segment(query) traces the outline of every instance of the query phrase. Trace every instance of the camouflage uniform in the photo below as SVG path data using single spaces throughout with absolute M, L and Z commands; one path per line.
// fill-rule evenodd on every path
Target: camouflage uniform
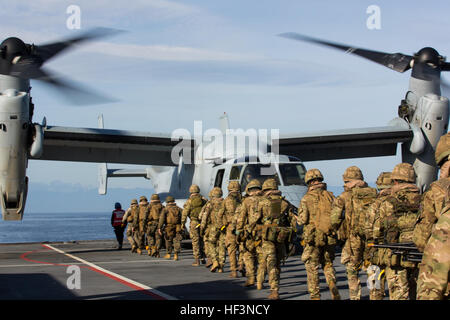
M 432 234 L 425 248 L 423 258 L 420 265 L 419 276 L 417 284 L 417 300 L 441 300 L 448 299 L 450 286 L 450 241 L 449 237 L 450 229 L 450 208 L 447 207 L 447 211 L 441 215 L 434 227 Z
M 243 243 L 242 247 L 243 251 L 243 258 L 247 280 L 244 286 L 251 286 L 255 284 L 256 277 L 255 266 L 255 261 L 257 257 L 257 251 L 259 251 L 259 244 L 261 239 L 258 236 L 256 232 L 256 226 L 261 223 L 259 214 L 258 213 L 258 204 L 261 199 L 261 184 L 258 179 L 253 179 L 248 184 L 246 188 L 246 192 L 248 196 L 244 198 L 238 212 L 238 216 L 236 228 L 236 234 L 239 240 Z
M 268 298 L 271 299 L 279 299 L 278 290 L 279 292 L 279 283 L 281 268 L 281 260 L 286 256 L 286 242 L 293 232 L 290 223 L 290 218 L 292 213 L 293 207 L 289 202 L 282 197 L 275 179 L 269 178 L 264 183 L 262 187 L 264 195 L 258 204 L 258 215 L 254 218 L 260 221 L 261 236 L 262 240 L 261 253 L 259 259 L 257 282 L 258 287 L 262 289 L 262 283 L 264 279 L 265 272 L 267 272 L 271 293 Z
M 137 253 L 141 254 L 143 249 L 145 248 L 145 243 L 146 239 L 145 238 L 146 232 L 147 222 L 149 211 L 149 204 L 146 197 L 145 196 L 141 196 L 139 200 L 139 212 L 135 225 L 136 234 L 135 238 L 137 243 Z
M 361 171 L 358 167 L 352 166 L 347 168 L 343 176 L 344 184 L 344 192 L 336 198 L 332 206 L 331 215 L 331 219 L 332 229 L 338 230 L 338 239 L 345 241 L 341 256 L 341 263 L 345 265 L 348 281 L 350 300 L 360 300 L 361 294 L 361 286 L 358 274 L 362 266 L 364 247 L 364 240 L 362 224 L 360 219 L 363 214 L 361 204 L 356 204 L 355 202 L 359 195 L 366 193 L 368 194 L 373 193 L 373 200 L 376 196 L 376 190 L 368 187 L 366 182 L 363 181 L 363 176 Z
M 436 148 L 435 157 L 436 163 L 440 169 L 440 179 L 432 184 L 429 191 L 425 193 L 422 203 L 420 215 L 414 230 L 414 241 L 419 249 L 424 251 L 424 255 L 420 266 L 417 288 L 417 299 L 422 300 L 441 300 L 448 299 L 450 295 L 450 244 L 448 235 L 450 231 L 450 180 L 449 176 L 450 166 L 450 133 L 448 133 L 441 137 Z
M 379 215 L 374 225 L 374 238 L 377 242 L 392 243 L 406 243 L 412 241 L 414 225 L 418 214 L 421 196 L 419 188 L 414 184 L 415 180 L 415 175 L 413 167 L 407 163 L 401 163 L 394 168 L 391 177 L 395 184 L 391 189 L 391 194 L 385 197 L 378 210 Z M 378 249 L 378 260 L 386 265 L 386 280 L 388 284 L 390 300 L 400 300 L 415 299 L 415 293 L 417 274 L 417 267 L 415 262 L 405 261 L 399 255 L 395 255 L 390 249 Z
M 222 273 L 225 262 L 225 239 L 223 214 L 220 210 L 223 204 L 222 191 L 220 188 L 216 187 L 212 189 L 211 194 L 212 198 L 202 211 L 201 226 L 201 234 L 208 224 L 209 228 L 207 237 L 208 245 L 208 253 L 213 263 L 210 271 L 213 272 L 217 270 Z
M 182 209 L 176 205 L 174 198 L 171 196 L 166 197 L 166 204 L 165 208 L 161 211 L 160 219 L 158 225 L 158 232 L 160 235 L 164 233 L 165 242 L 166 246 L 166 254 L 164 258 L 169 260 L 173 249 L 174 255 L 173 260 L 178 260 L 178 255 L 181 250 L 181 242 L 182 238 L 181 229 L 181 223 Z
M 136 252 L 137 247 L 137 243 L 134 237 L 134 234 L 135 222 L 137 219 L 139 213 L 139 209 L 137 199 L 132 199 L 131 201 L 130 208 L 127 209 L 123 218 L 122 222 L 127 224 L 128 226 L 126 233 L 127 238 L 131 246 L 131 252 Z
M 200 193 L 200 188 L 196 185 L 192 185 L 189 190 L 190 194 L 189 198 L 186 202 L 183 209 L 181 222 L 183 231 L 188 216 L 190 219 L 190 227 L 189 231 L 192 241 L 193 255 L 195 260 L 193 266 L 200 266 L 200 259 L 204 259 L 203 256 L 203 242 L 201 238 L 200 231 L 200 226 L 199 215 L 203 207 L 207 201 Z
M 235 233 L 236 227 L 237 217 L 236 210 L 241 202 L 240 185 L 238 181 L 230 181 L 228 188 L 229 194 L 224 200 L 219 215 L 222 215 L 224 217 L 224 221 L 226 228 L 225 243 L 229 257 L 231 273 L 229 277 L 236 278 L 237 276 L 237 241 Z
M 336 234 L 331 228 L 325 230 L 317 224 L 327 224 L 319 221 L 319 215 L 324 214 L 325 208 L 321 208 L 319 199 L 322 198 L 330 203 L 326 214 L 330 215 L 331 204 L 335 198 L 333 193 L 327 191 L 326 183 L 322 183 L 323 179 L 322 173 L 317 169 L 309 169 L 305 176 L 305 181 L 308 186 L 308 191 L 302 199 L 299 205 L 297 221 L 300 226 L 303 226 L 303 235 L 304 249 L 301 258 L 305 265 L 307 276 L 308 290 L 312 300 L 320 300 L 319 275 L 319 265 L 321 265 L 328 285 L 330 289 L 333 300 L 340 300 L 340 295 L 336 283 L 336 277 L 333 263 L 335 256 Z
M 374 235 L 374 229 L 375 221 L 379 220 L 379 213 L 378 211 L 380 206 L 387 196 L 391 194 L 392 181 L 390 172 L 382 172 L 378 177 L 376 183 L 379 192 L 376 199 L 369 209 L 366 215 L 364 228 L 365 230 L 366 245 L 364 253 L 364 257 L 365 265 L 369 267 L 366 270 L 368 278 L 368 281 L 371 281 L 369 285 L 369 294 L 370 300 L 383 300 L 385 293 L 385 285 L 386 279 L 384 276 L 380 277 L 381 269 L 385 267 L 383 262 L 378 259 L 378 250 L 367 245 L 375 242 Z
M 147 223 L 147 239 L 149 248 L 148 249 L 148 256 L 160 257 L 161 241 L 162 243 L 161 235 L 158 231 L 158 226 L 160 218 L 161 213 L 164 207 L 161 203 L 159 196 L 156 194 L 152 194 L 149 209 L 149 213 Z

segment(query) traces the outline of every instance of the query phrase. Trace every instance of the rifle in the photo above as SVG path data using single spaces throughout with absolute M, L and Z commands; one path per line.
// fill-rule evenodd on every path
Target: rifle
M 370 247 L 379 248 L 384 248 L 391 249 L 393 254 L 399 255 L 401 256 L 403 260 L 413 262 L 421 262 L 422 260 L 423 253 L 418 250 L 414 243 L 400 243 L 382 244 L 378 244 L 370 243 L 366 246 Z

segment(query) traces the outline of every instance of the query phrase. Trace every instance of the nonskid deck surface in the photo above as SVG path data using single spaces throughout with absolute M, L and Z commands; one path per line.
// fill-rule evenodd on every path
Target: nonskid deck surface
M 228 260 L 223 273 L 212 273 L 202 265 L 198 267 L 191 266 L 193 261 L 192 250 L 188 241 L 184 241 L 179 261 L 167 260 L 163 258 L 166 250 L 162 250 L 161 258 L 150 257 L 145 254 L 139 255 L 130 251 L 127 243 L 122 250 L 115 249 L 115 240 L 95 240 L 89 241 L 44 243 L 0 244 L 0 300 L 45 299 L 69 300 L 76 299 L 167 300 L 245 300 L 266 299 L 270 292 L 267 277 L 263 290 L 256 290 L 256 286 L 249 288 L 243 287 L 246 278 L 229 278 L 230 273 Z M 300 260 L 300 254 L 288 258 L 282 267 L 279 293 L 281 299 L 298 300 L 309 300 L 304 264 Z M 349 299 L 345 268 L 340 263 L 340 255 L 336 254 L 335 264 L 338 286 L 342 299 Z M 322 299 L 327 300 L 331 299 L 322 271 L 320 271 L 320 284 Z M 362 299 L 368 299 L 368 289 L 365 284 L 366 274 L 361 271 Z

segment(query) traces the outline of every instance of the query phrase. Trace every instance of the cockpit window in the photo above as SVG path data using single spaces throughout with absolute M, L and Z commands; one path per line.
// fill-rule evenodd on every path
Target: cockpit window
M 279 164 L 279 169 L 285 186 L 294 185 L 305 185 L 304 179 L 305 177 L 305 173 L 306 171 L 303 165 L 299 164 Z
M 230 180 L 239 180 L 242 167 L 242 165 L 237 165 L 239 166 L 233 166 L 230 171 L 229 181 Z
M 257 179 L 263 184 L 266 179 L 270 178 L 274 178 L 277 182 L 278 185 L 280 185 L 280 181 L 277 173 L 275 165 L 267 164 L 250 164 L 246 166 L 243 174 L 241 184 L 241 191 L 244 192 L 247 185 L 252 179 Z

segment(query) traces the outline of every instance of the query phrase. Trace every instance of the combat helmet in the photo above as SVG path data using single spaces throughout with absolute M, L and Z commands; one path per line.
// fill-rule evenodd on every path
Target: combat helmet
M 159 195 L 158 194 L 154 194 L 151 196 L 151 200 L 154 200 L 152 201 L 156 200 L 160 200 Z
M 275 179 L 273 178 L 269 178 L 265 180 L 262 186 L 262 190 L 264 191 L 269 190 L 278 190 L 278 185 Z
M 139 199 L 139 202 L 143 202 L 141 201 L 147 202 L 147 198 L 145 196 L 141 196 Z
M 393 170 L 391 175 L 391 179 L 394 180 L 399 180 L 407 182 L 414 183 L 416 178 L 416 175 L 414 169 L 412 165 L 408 163 L 401 163 L 397 165 L 396 165 Z
M 175 201 L 174 197 L 169 195 L 169 196 L 166 197 L 165 201 L 166 203 L 170 203 Z
M 355 166 L 352 166 L 348 168 L 344 171 L 343 178 L 344 181 L 355 180 L 364 180 L 363 174 L 359 168 Z
M 323 181 L 324 178 L 322 174 L 319 169 L 315 169 L 315 168 L 307 171 L 305 175 L 305 183 L 307 184 L 311 181 L 315 179 L 322 181 Z
M 200 189 L 198 185 L 194 184 L 190 186 L 189 191 L 191 193 L 199 193 L 200 191 Z
M 130 205 L 137 204 L 138 204 L 138 203 L 137 199 L 132 199 Z
M 215 187 L 211 190 L 210 195 L 215 198 L 219 198 L 222 197 L 223 193 L 220 187 Z
M 261 190 L 261 184 L 259 180 L 257 179 L 253 179 L 247 184 L 246 189 L 246 193 L 248 193 L 250 189 L 256 188 Z
M 450 155 L 450 132 L 441 137 L 436 147 L 435 156 L 435 158 L 437 166 L 441 167 L 442 164 L 447 160 L 449 155 Z
M 228 187 L 227 187 L 229 192 L 239 192 L 240 190 L 240 185 L 239 181 L 235 180 L 233 180 L 229 182 Z
M 393 182 L 391 176 L 391 172 L 381 172 L 376 181 L 377 188 L 380 190 L 389 188 L 392 186 Z

